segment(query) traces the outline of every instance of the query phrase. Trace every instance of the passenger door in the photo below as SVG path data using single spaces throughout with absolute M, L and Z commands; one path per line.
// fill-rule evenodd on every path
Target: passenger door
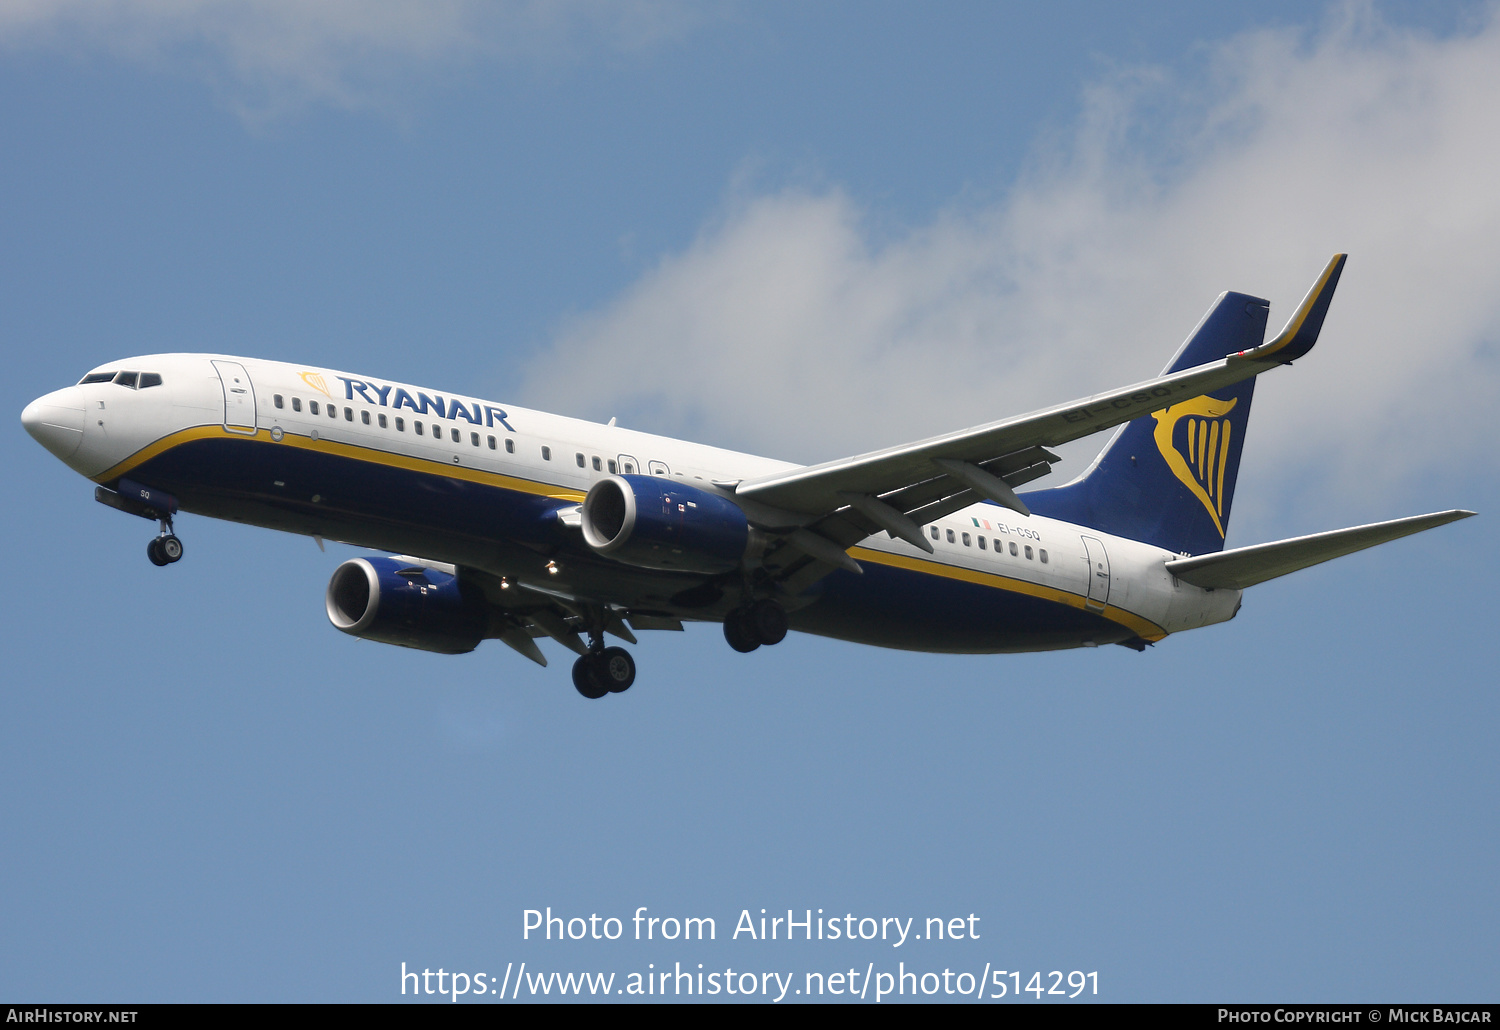
M 1107 605 L 1110 592 L 1110 579 L 1109 560 L 1102 541 L 1085 535 L 1082 539 L 1086 550 L 1086 559 L 1088 567 L 1088 580 L 1086 606 L 1091 611 L 1102 611 Z
M 243 366 L 238 362 L 214 360 L 213 364 L 220 378 L 225 402 L 224 417 L 225 428 L 231 432 L 254 435 L 257 427 L 256 403 L 251 380 Z

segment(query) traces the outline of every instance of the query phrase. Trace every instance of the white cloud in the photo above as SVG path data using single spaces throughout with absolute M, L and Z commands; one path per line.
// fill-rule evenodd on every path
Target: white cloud
M 422 0 L 101 0 L 0 0 L 0 45 L 16 48 L 48 48 L 87 55 L 101 53 L 174 71 L 183 71 L 212 82 L 243 115 L 264 119 L 313 101 L 343 107 L 387 106 L 395 102 L 407 73 L 419 71 L 423 78 L 479 60 L 568 61 L 589 50 L 632 51 L 682 37 L 705 13 L 676 0 Z
M 563 324 L 528 378 L 527 401 L 592 417 L 621 413 L 637 426 L 799 460 L 819 460 L 1032 409 L 1155 373 L 1219 292 L 1230 287 L 1270 298 L 1274 332 L 1334 251 L 1352 254 L 1318 351 L 1261 383 L 1246 470 L 1275 481 L 1290 471 L 1317 473 L 1319 492 L 1363 490 L 1372 498 L 1441 464 L 1466 473 L 1494 470 L 1496 433 L 1488 409 L 1499 392 L 1495 343 L 1500 336 L 1500 117 L 1500 25 L 1492 11 L 1471 32 L 1442 39 L 1384 24 L 1363 6 L 1343 7 L 1319 32 L 1265 31 L 1235 37 L 1208 51 L 1203 69 L 1179 76 L 1144 68 L 1091 88 L 1081 123 L 1064 145 L 1038 153 L 1029 172 L 993 206 L 952 208 L 893 239 L 873 233 L 859 204 L 838 189 L 737 193 L 688 249 L 667 256 L 606 308 Z

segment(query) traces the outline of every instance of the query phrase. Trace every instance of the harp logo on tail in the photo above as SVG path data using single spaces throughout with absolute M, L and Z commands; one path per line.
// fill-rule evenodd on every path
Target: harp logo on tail
M 1228 463 L 1232 425 L 1225 416 L 1236 406 L 1238 400 L 1220 401 L 1208 396 L 1201 396 L 1152 414 L 1157 424 L 1154 434 L 1155 443 L 1173 473 L 1205 507 L 1221 537 L 1225 535 L 1222 519 L 1225 471 Z

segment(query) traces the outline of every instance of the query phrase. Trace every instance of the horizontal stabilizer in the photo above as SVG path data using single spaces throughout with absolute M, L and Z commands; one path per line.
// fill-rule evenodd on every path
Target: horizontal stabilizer
M 1195 586 L 1212 589 L 1243 589 L 1338 557 L 1474 515 L 1471 510 L 1450 510 L 1246 547 L 1166 562 L 1166 569 L 1174 576 Z

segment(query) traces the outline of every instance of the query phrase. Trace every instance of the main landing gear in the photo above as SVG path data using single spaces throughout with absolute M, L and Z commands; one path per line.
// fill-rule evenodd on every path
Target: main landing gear
M 164 566 L 179 561 L 183 554 L 183 546 L 179 538 L 172 533 L 170 519 L 162 519 L 160 534 L 149 542 L 147 549 L 148 558 L 155 566 Z
M 572 668 L 573 683 L 580 694 L 587 698 L 598 699 L 609 693 L 620 693 L 628 690 L 635 680 L 636 670 L 633 658 L 627 650 L 619 646 L 602 647 L 602 641 L 596 641 L 587 654 L 577 659 Z
M 776 600 L 762 599 L 746 607 L 733 610 L 726 617 L 723 624 L 723 630 L 726 640 L 733 649 L 742 653 L 749 653 L 762 645 L 775 645 L 784 639 L 788 630 L 788 619 L 784 608 Z

